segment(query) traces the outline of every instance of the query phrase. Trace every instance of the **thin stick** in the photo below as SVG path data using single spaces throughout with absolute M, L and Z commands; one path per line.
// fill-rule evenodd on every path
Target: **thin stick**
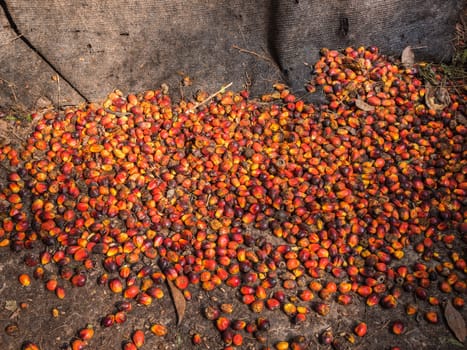
M 16 94 L 14 89 L 15 87 L 14 83 L 8 81 L 2 78 L 0 78 L 0 82 L 6 83 L 10 89 L 13 96 L 13 98 L 16 104 L 18 102 Z
M 57 75 L 57 85 L 58 101 L 58 110 L 60 110 L 61 102 L 61 98 L 60 81 L 60 77 L 61 76 Z
M 186 111 L 186 113 L 193 112 L 198 108 L 201 106 L 205 104 L 215 97 L 218 93 L 222 93 L 234 83 L 232 82 L 231 82 L 226 85 L 222 86 L 221 89 L 210 95 L 204 100 L 202 102 L 198 103 L 194 106 Z
M 275 66 L 276 65 L 274 61 L 270 58 L 266 56 L 259 54 L 253 51 L 248 50 L 240 47 L 236 45 L 233 45 L 232 48 L 236 49 L 241 52 L 243 53 L 247 53 L 262 59 L 271 63 Z
M 0 44 L 0 48 L 1 47 L 5 46 L 18 39 L 22 37 L 23 35 L 24 34 L 19 34 L 21 35 L 18 35 L 4 43 Z
M 104 108 L 105 112 L 112 114 L 116 114 L 114 115 L 122 117 L 123 116 L 128 116 L 132 114 L 133 113 L 127 112 L 125 112 L 113 111 L 109 109 L 105 109 Z

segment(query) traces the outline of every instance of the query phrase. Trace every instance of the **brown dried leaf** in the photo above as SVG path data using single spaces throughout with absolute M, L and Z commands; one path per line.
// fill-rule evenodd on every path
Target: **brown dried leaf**
M 13 312 L 17 310 L 18 309 L 18 305 L 16 301 L 14 300 L 7 300 L 6 299 L 4 308 L 9 311 Z
M 374 111 L 375 109 L 375 107 L 368 104 L 359 98 L 355 100 L 355 105 L 360 109 L 367 112 Z
M 447 323 L 449 327 L 459 341 L 463 343 L 467 334 L 466 333 L 466 325 L 464 320 L 462 316 L 453 306 L 450 301 L 447 301 L 445 305 L 444 311 L 444 315 Z
M 177 315 L 177 325 L 180 325 L 184 316 L 186 308 L 186 300 L 182 293 L 173 283 L 173 282 L 167 279 L 167 283 L 169 287 L 176 311 Z
M 425 96 L 425 102 L 428 108 L 438 111 L 442 110 L 450 104 L 451 100 L 448 92 L 446 88 L 440 87 L 434 87 L 430 84 L 426 82 L 425 89 L 426 87 Z
M 415 56 L 411 46 L 407 46 L 402 52 L 401 58 L 401 62 L 405 68 L 412 68 L 415 62 Z

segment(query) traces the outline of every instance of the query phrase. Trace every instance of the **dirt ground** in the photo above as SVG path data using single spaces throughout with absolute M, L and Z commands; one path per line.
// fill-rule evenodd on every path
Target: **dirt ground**
M 96 268 L 89 277 L 91 283 L 79 288 L 68 286 L 66 298 L 61 300 L 45 289 L 42 282 L 33 280 L 30 286 L 24 287 L 18 283 L 18 273 L 31 272 L 23 263 L 24 255 L 39 252 L 44 248 L 39 246 L 28 252 L 13 253 L 6 248 L 0 249 L 0 320 L 2 349 L 17 350 L 27 341 L 33 341 L 43 349 L 70 349 L 69 345 L 78 330 L 89 324 L 94 326 L 96 334 L 89 345 L 88 349 L 120 349 L 124 341 L 130 339 L 133 329 L 146 329 L 146 344 L 143 349 L 223 349 L 223 342 L 212 322 L 203 317 L 203 310 L 207 305 L 233 304 L 232 319 L 253 320 L 259 317 L 267 317 L 272 327 L 264 334 L 266 345 L 272 346 L 279 341 L 305 336 L 305 349 L 331 349 L 319 343 L 319 335 L 330 327 L 334 334 L 342 338 L 342 349 L 389 349 L 395 345 L 403 349 L 448 350 L 465 348 L 455 339 L 442 316 L 438 325 L 429 324 L 423 317 L 406 315 L 404 308 L 409 303 L 418 303 L 420 310 L 435 310 L 442 314 L 442 309 L 417 300 L 406 292 L 396 309 L 384 310 L 380 306 L 368 307 L 360 299 L 345 307 L 332 301 L 330 314 L 323 316 L 313 313 L 303 324 L 295 325 L 282 311 L 264 311 L 260 314 L 255 314 L 239 301 L 238 291 L 225 286 L 212 292 L 193 289 L 193 299 L 187 303 L 187 310 L 181 325 L 177 326 L 177 316 L 167 288 L 163 286 L 166 296 L 148 307 L 138 306 L 128 314 L 128 319 L 124 324 L 103 329 L 100 325 L 100 319 L 115 309 L 114 305 L 120 299 L 106 288 L 93 283 L 99 275 L 101 268 Z M 362 320 L 369 325 L 368 335 L 361 338 L 356 337 L 354 344 L 344 338 L 351 333 L 354 325 Z M 154 336 L 148 329 L 153 322 L 168 326 L 168 334 L 163 337 Z M 389 328 L 394 320 L 403 320 L 407 329 L 403 335 L 393 335 Z M 244 343 L 241 349 L 260 349 L 262 345 L 244 331 Z M 192 345 L 191 338 L 196 332 L 202 336 L 202 345 Z M 446 297 L 433 286 L 432 293 L 441 300 Z M 52 309 L 58 309 L 58 315 L 54 317 Z M 465 308 L 462 312 L 464 320 L 467 316 Z M 417 259 L 414 253 L 410 260 Z

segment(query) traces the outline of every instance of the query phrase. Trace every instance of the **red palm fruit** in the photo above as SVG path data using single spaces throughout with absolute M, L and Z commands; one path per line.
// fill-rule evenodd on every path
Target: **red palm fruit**
M 105 316 L 101 319 L 101 325 L 106 328 L 112 326 L 115 322 L 115 316 L 113 314 L 109 314 Z
M 315 292 L 318 292 L 323 288 L 322 284 L 318 281 L 311 281 L 309 285 L 309 289 Z
M 60 286 L 57 286 L 55 290 L 55 292 L 56 296 L 60 299 L 64 299 L 65 297 L 65 293 L 66 295 L 64 287 Z
M 72 285 L 76 287 L 83 287 L 86 283 L 87 278 L 85 274 L 81 273 L 76 273 L 78 274 L 73 275 L 70 281 L 71 281 Z
M 43 265 L 45 265 L 49 263 L 52 259 L 52 255 L 48 251 L 44 251 L 40 256 L 40 263 Z
M 222 316 L 218 318 L 217 317 L 216 324 L 216 328 L 221 332 L 226 330 L 230 325 L 230 320 L 226 317 Z
M 358 294 L 363 297 L 368 297 L 372 292 L 372 288 L 368 286 L 364 285 L 359 285 L 357 289 L 357 294 Z
M 227 303 L 222 303 L 220 306 L 220 310 L 225 313 L 230 314 L 234 311 L 234 309 L 233 304 Z
M 328 329 L 321 333 L 319 339 L 321 344 L 326 345 L 331 345 L 334 339 L 333 333 L 331 329 Z
M 425 318 L 428 322 L 433 324 L 437 324 L 439 320 L 438 313 L 435 311 L 427 311 L 424 316 Z
M 25 286 L 29 286 L 31 282 L 31 279 L 29 275 L 27 274 L 20 274 L 18 278 L 19 281 L 21 285 Z
M 250 308 L 253 312 L 257 313 L 261 313 L 264 309 L 264 304 L 265 306 L 264 300 L 260 299 L 259 300 L 255 300 L 254 302 L 250 304 Z
M 305 289 L 300 292 L 299 291 L 298 297 L 303 301 L 309 301 L 313 299 L 314 297 L 314 295 L 312 291 L 308 289 Z
M 297 313 L 293 318 L 293 323 L 295 324 L 299 324 L 305 322 L 307 317 L 306 318 L 306 314 L 301 313 Z
M 202 338 L 200 334 L 199 333 L 195 333 L 195 335 L 194 333 L 191 339 L 193 344 L 196 345 L 200 345 L 202 342 Z
M 457 296 L 453 298 L 452 303 L 456 308 L 463 308 L 463 307 L 465 303 L 464 299 L 461 297 Z
M 284 289 L 291 290 L 296 288 L 297 284 L 297 282 L 295 280 L 291 279 L 288 279 L 284 280 L 282 285 Z
M 112 292 L 117 293 L 121 293 L 123 290 L 123 284 L 119 278 L 114 278 L 110 280 L 109 281 L 109 287 Z
M 206 307 L 205 307 L 203 311 L 204 316 L 209 320 L 217 320 L 220 315 L 220 311 L 217 307 L 210 305 Z
M 330 311 L 330 305 L 326 303 L 323 303 L 319 302 L 313 305 L 313 308 L 319 315 L 323 316 L 327 315 Z
M 84 328 L 80 329 L 78 332 L 78 337 L 83 340 L 86 341 L 87 341 L 93 338 L 94 334 L 94 330 L 92 326 L 90 325 L 89 325 Z
M 138 329 L 134 331 L 131 338 L 133 342 L 137 348 L 141 348 L 144 345 L 145 341 L 145 336 L 143 331 Z
M 279 302 L 284 303 L 286 299 L 286 295 L 283 291 L 279 290 L 279 291 L 274 292 L 273 297 L 274 298 L 278 300 Z
M 231 324 L 231 328 L 234 330 L 240 330 L 245 329 L 247 322 L 243 320 L 233 320 Z
M 189 279 L 184 275 L 179 275 L 181 276 L 177 276 L 174 282 L 174 283 L 178 289 L 182 290 L 187 288 L 189 283 Z
M 452 286 L 446 281 L 441 281 L 439 284 L 439 288 L 442 292 L 446 293 L 450 293 L 452 290 Z
M 127 318 L 126 313 L 125 311 L 117 311 L 114 316 L 114 322 L 117 324 L 121 324 L 125 323 Z
M 132 299 L 136 297 L 139 293 L 140 291 L 138 286 L 134 285 L 133 285 L 126 288 L 123 293 L 124 298 L 128 299 Z
M 127 341 L 123 344 L 122 349 L 125 350 L 137 350 L 137 349 L 136 345 L 132 342 L 131 341 Z
M 349 305 L 352 301 L 352 296 L 349 294 L 342 294 L 337 297 L 337 302 L 342 305 Z
M 148 294 L 144 292 L 140 292 L 136 297 L 135 299 L 138 304 L 147 306 L 151 304 L 152 302 L 152 297 Z
M 243 338 L 241 334 L 236 333 L 235 335 L 234 333 L 232 340 L 232 344 L 235 346 L 241 346 L 243 343 Z
M 58 283 L 57 279 L 53 278 L 51 279 L 50 279 L 46 282 L 45 286 L 47 290 L 52 291 L 52 292 L 56 290 Z
M 410 316 L 414 315 L 418 312 L 418 308 L 417 305 L 413 304 L 407 304 L 406 307 L 406 314 Z
M 166 335 L 168 332 L 168 331 L 167 327 L 161 324 L 153 324 L 150 329 L 152 333 L 156 335 L 161 337 Z
M 260 285 L 256 287 L 256 289 L 255 294 L 258 299 L 266 299 L 267 296 L 265 288 Z
M 405 330 L 405 326 L 403 322 L 399 320 L 397 320 L 393 322 L 391 326 L 391 330 L 393 334 L 399 335 L 403 334 Z
M 362 337 L 366 335 L 367 331 L 367 327 L 366 323 L 362 322 L 359 322 L 354 328 L 354 332 L 357 336 Z
M 243 295 L 247 295 L 254 294 L 255 292 L 255 288 L 250 286 L 242 286 L 240 289 L 240 293 Z
M 224 343 L 224 344 L 228 345 L 232 344 L 234 333 L 231 329 L 227 329 L 223 331 L 222 330 L 221 335 L 222 339 Z
M 395 308 L 397 305 L 397 299 L 392 295 L 391 294 L 384 296 L 380 301 L 380 303 L 384 308 L 391 309 Z
M 465 294 L 467 291 L 467 282 L 463 281 L 458 281 L 454 283 L 453 289 L 459 293 L 461 294 Z
M 71 267 L 67 266 L 63 266 L 60 270 L 60 277 L 66 280 L 70 280 L 73 275 L 73 269 Z
M 242 296 L 242 301 L 244 304 L 249 305 L 255 302 L 256 301 L 256 297 L 255 296 L 251 294 L 247 294 Z
M 286 341 L 280 341 L 275 344 L 275 349 L 278 350 L 287 350 L 291 347 L 289 347 L 289 343 Z
M 285 303 L 282 307 L 283 310 L 286 315 L 291 317 L 296 315 L 297 313 L 297 307 L 292 303 Z
M 21 347 L 21 350 L 40 350 L 39 346 L 34 343 L 30 341 L 26 341 Z
M 275 310 L 279 308 L 280 308 L 280 301 L 274 298 L 270 298 L 266 300 L 266 305 L 269 310 Z
M 352 288 L 352 284 L 348 282 L 344 281 L 340 283 L 339 283 L 338 287 L 338 291 L 342 294 L 346 294 L 350 292 Z
M 421 287 L 416 287 L 415 290 L 415 294 L 417 297 L 418 298 L 422 300 L 426 300 L 428 296 L 428 293 L 426 289 Z
M 233 275 L 235 276 L 230 276 L 225 282 L 225 284 L 233 288 L 237 288 L 240 284 L 241 282 L 241 278 L 237 275 Z
M 374 293 L 367 297 L 366 302 L 367 306 L 372 307 L 379 304 L 380 300 L 380 296 L 379 295 Z
M 33 278 L 41 280 L 44 276 L 44 272 L 45 274 L 44 268 L 41 266 L 37 266 L 34 271 L 33 274 Z
M 87 344 L 87 342 L 81 339 L 75 339 L 71 342 L 71 346 L 72 350 L 84 350 L 86 348 Z
M 163 290 L 160 288 L 155 286 L 150 288 L 146 291 L 147 294 L 156 299 L 160 299 L 163 298 L 164 294 Z
M 127 312 L 132 310 L 132 306 L 131 302 L 127 301 L 120 301 L 115 304 L 117 305 L 115 305 L 118 311 L 123 311 Z

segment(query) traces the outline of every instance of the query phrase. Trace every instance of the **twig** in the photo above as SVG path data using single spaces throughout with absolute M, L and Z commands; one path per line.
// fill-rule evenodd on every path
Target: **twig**
M 204 100 L 202 102 L 198 103 L 194 106 L 186 111 L 186 113 L 193 112 L 198 108 L 201 106 L 205 104 L 215 97 L 218 93 L 224 93 L 226 89 L 230 87 L 233 83 L 234 82 L 231 82 L 226 85 L 222 86 L 221 89 L 210 95 Z
M 4 43 L 0 44 L 0 48 L 1 47 L 5 46 L 18 39 L 22 37 L 23 35 L 24 34 L 19 34 L 21 35 L 18 35 Z
M 247 53 L 262 59 L 269 62 L 275 66 L 276 66 L 276 63 L 269 57 L 262 55 L 250 50 L 242 48 L 236 45 L 232 45 L 232 48 L 236 49 L 240 52 L 245 53 Z
M 52 77 L 53 80 L 57 82 L 57 110 L 60 110 L 60 98 L 61 100 L 60 91 L 60 75 L 57 74 Z
M 16 87 L 14 83 L 8 81 L 2 78 L 0 78 L 0 82 L 6 83 L 10 89 L 13 96 L 13 98 L 16 104 L 18 102 L 17 97 L 15 91 L 15 87 Z
M 125 112 L 113 111 L 109 109 L 105 109 L 104 108 L 105 112 L 112 114 L 115 114 L 117 116 L 128 116 L 132 114 L 133 113 L 127 112 Z

